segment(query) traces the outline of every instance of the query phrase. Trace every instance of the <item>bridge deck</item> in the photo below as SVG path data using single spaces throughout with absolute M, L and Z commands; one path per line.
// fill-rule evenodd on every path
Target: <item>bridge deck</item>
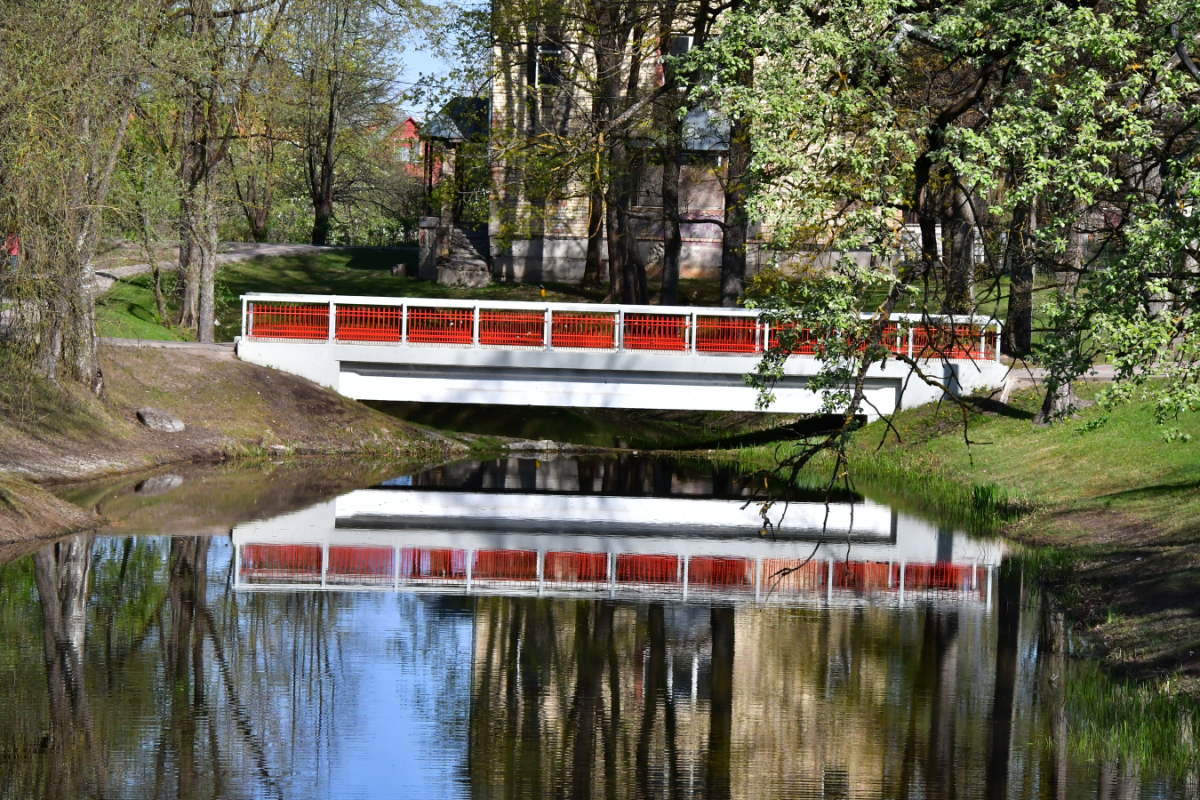
M 300 374 L 357 399 L 621 408 L 668 408 L 684 410 L 755 410 L 757 395 L 742 379 L 786 333 L 793 346 L 771 410 L 796 413 L 819 411 L 822 397 L 804 386 L 817 370 L 822 341 L 808 329 L 768 324 L 754 311 L 742 309 L 468 301 L 464 300 L 257 294 L 244 296 L 239 355 L 248 360 Z M 996 385 L 1005 371 L 998 363 L 999 324 L 980 317 L 923 318 L 897 314 L 884 329 L 881 343 L 894 354 L 925 362 L 942 362 L 938 376 L 965 390 Z M 908 366 L 896 360 L 873 368 L 867 387 L 870 406 L 881 411 L 936 399 L 939 392 L 907 385 Z

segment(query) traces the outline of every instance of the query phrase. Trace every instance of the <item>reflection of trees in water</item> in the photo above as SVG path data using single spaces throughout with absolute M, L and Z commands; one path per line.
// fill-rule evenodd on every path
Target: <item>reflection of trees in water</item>
M 645 798 L 699 796 L 728 797 L 731 735 L 734 615 L 731 608 L 713 611 L 712 697 L 702 697 L 699 711 L 688 702 L 681 710 L 676 701 L 692 687 L 671 686 L 671 650 L 681 651 L 680 631 L 669 631 L 663 603 L 636 608 L 604 601 L 549 601 L 533 599 L 480 598 L 477 602 L 474 680 L 469 727 L 469 777 L 473 797 Z
M 30 624 L 39 625 L 43 664 L 20 664 L 16 681 L 45 685 L 47 713 L 40 744 L 36 744 L 37 702 L 28 696 L 0 711 L 0 742 L 9 742 L 25 757 L 0 761 L 0 796 L 64 798 L 85 797 L 181 797 L 282 796 L 297 774 L 288 763 L 289 753 L 313 753 L 319 738 L 327 749 L 337 722 L 338 655 L 334 632 L 342 604 L 336 596 L 313 593 L 239 596 L 232 593 L 231 559 L 225 558 L 219 579 L 210 582 L 210 537 L 109 540 L 98 546 L 93 535 L 80 535 L 49 545 L 32 556 L 28 597 L 37 605 L 19 611 L 22 630 L 6 632 L 5 650 L 32 645 Z M 24 575 L 9 567 L 4 590 L 17 592 Z
M 49 729 L 45 746 L 44 773 L 38 777 L 45 797 L 66 798 L 85 793 L 107 794 L 100 746 L 93 725 L 84 671 L 84 649 L 87 624 L 87 600 L 94 534 L 81 534 L 49 546 L 33 554 L 33 567 L 41 614 L 46 682 L 49 705 Z

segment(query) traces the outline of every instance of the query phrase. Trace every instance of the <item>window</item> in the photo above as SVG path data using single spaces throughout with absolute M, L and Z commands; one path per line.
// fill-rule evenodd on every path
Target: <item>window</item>
M 673 40 L 669 56 L 677 57 L 682 56 L 688 53 L 692 47 L 693 39 L 692 35 L 682 35 L 677 37 Z
M 561 45 L 550 42 L 544 42 L 538 46 L 535 76 L 535 84 L 538 88 L 547 87 L 556 87 L 562 84 L 563 51 Z

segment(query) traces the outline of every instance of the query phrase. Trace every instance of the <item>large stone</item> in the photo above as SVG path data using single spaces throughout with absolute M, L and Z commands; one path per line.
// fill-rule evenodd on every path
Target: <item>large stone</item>
M 155 496 L 171 491 L 182 485 L 183 477 L 173 474 L 163 474 L 149 477 L 137 484 L 135 488 L 135 493 L 144 496 Z
M 148 428 L 157 432 L 172 433 L 182 432 L 186 426 L 181 420 L 163 411 L 149 407 L 144 407 L 137 410 L 136 414 L 139 421 Z
M 474 264 L 461 264 L 452 263 L 438 266 L 437 273 L 437 281 L 440 286 L 459 288 L 479 288 L 487 286 L 491 283 L 491 276 L 486 266 L 482 266 Z

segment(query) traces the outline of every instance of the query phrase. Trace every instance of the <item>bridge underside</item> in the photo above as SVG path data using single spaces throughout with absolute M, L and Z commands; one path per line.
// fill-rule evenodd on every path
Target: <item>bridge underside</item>
M 625 409 L 658 409 L 704 411 L 757 411 L 758 392 L 746 385 L 744 376 L 756 370 L 758 356 L 686 354 L 642 354 L 623 352 L 517 350 L 241 340 L 237 355 L 250 362 L 300 375 L 354 399 L 363 400 Z M 869 418 L 940 399 L 943 391 L 911 376 L 907 365 L 894 361 L 872 368 L 866 384 L 866 413 Z M 816 359 L 794 357 L 785 365 L 785 378 L 774 388 L 775 400 L 767 410 L 782 413 L 812 414 L 822 412 L 823 397 L 807 385 L 820 367 Z M 959 392 L 999 386 L 1007 368 L 990 361 L 964 361 L 947 364 L 929 360 L 925 370 Z

